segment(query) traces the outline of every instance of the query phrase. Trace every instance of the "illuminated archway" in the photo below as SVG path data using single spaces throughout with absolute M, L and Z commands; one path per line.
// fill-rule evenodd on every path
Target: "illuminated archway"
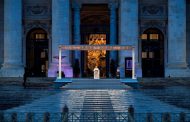
M 142 76 L 145 77 L 164 77 L 164 36 L 162 32 L 159 29 L 155 28 L 150 28 L 145 31 L 144 32 L 141 36 L 142 52 L 141 51 L 142 65 Z
M 104 45 L 109 44 L 109 40 L 110 30 L 109 31 L 110 23 L 110 13 L 109 8 L 107 4 L 84 4 L 82 5 L 81 14 L 81 44 L 92 45 Z M 93 75 L 93 68 L 96 66 L 98 66 L 101 70 L 100 76 L 106 78 L 104 77 L 109 77 L 109 51 L 104 50 L 98 51 L 90 50 L 92 51 L 82 51 L 81 54 L 82 55 L 81 62 L 82 65 L 81 69 L 82 73 L 82 77 L 92 77 Z
M 48 64 L 48 43 L 47 32 L 40 28 L 37 28 L 30 30 L 27 35 L 26 42 L 26 66 L 29 71 L 30 76 L 41 77 L 45 77 L 47 76 Z

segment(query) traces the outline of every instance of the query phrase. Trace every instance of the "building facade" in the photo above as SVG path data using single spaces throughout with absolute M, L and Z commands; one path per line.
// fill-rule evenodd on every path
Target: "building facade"
M 23 77 L 24 67 L 27 67 L 30 75 L 36 77 L 56 77 L 58 69 L 58 51 L 59 45 L 130 45 L 135 47 L 135 71 L 136 77 L 190 77 L 190 13 L 190 0 L 102 0 L 0 0 L 0 77 Z M 127 77 L 131 77 L 131 51 L 122 50 L 120 51 L 108 51 L 104 50 L 96 51 L 72 51 L 64 50 L 62 53 L 62 68 L 64 77 L 92 77 L 94 68 L 98 66 L 100 70 L 100 77 L 115 77 L 116 68 L 120 69 L 120 75 L 122 78 Z

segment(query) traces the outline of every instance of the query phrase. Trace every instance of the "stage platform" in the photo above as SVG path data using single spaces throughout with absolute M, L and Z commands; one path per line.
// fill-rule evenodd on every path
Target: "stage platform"
M 64 78 L 60 79 L 57 79 L 53 82 L 60 83 L 71 83 L 77 81 L 78 80 L 82 81 L 80 80 L 87 81 L 94 81 L 92 80 L 97 81 L 97 80 L 100 81 L 107 81 L 112 80 L 117 81 L 123 83 L 138 83 L 138 80 L 136 79 L 125 78 L 117 79 L 108 78 L 106 79 L 100 79 L 86 78 Z

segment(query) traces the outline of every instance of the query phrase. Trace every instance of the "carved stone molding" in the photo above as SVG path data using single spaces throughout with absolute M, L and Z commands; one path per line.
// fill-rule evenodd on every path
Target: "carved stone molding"
M 47 13 L 48 11 L 48 7 L 46 6 L 30 6 L 28 9 L 30 10 L 28 11 L 32 13 L 30 14 L 37 15 L 43 15 Z
M 167 7 L 164 5 L 141 5 L 140 9 L 140 13 L 141 17 L 154 17 L 154 16 L 158 17 L 158 16 L 162 17 L 166 17 L 167 13 Z
M 26 23 L 24 27 L 24 33 L 27 34 L 31 29 L 36 28 L 41 28 L 44 29 L 49 35 L 51 32 L 51 27 L 50 22 L 46 21 L 48 22 L 35 21 L 31 21 L 33 22 L 26 22 Z
M 27 18 L 31 18 L 31 19 L 35 17 L 42 18 L 46 17 L 46 18 L 50 16 L 51 14 L 51 10 L 49 6 L 47 5 L 36 5 L 30 6 L 32 5 L 26 5 L 24 8 L 24 17 Z
M 143 33 L 146 29 L 151 28 L 156 28 L 160 29 L 163 33 L 165 33 L 167 25 L 166 26 L 166 21 L 161 21 L 152 20 L 148 21 L 141 21 L 140 25 L 141 23 L 140 28 L 141 26 L 141 33 Z

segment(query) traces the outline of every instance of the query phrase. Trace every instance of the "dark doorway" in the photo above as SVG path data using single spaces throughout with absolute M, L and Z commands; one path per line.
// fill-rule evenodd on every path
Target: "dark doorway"
M 37 28 L 39 29 L 33 29 L 28 33 L 26 43 L 26 66 L 28 69 L 30 73 L 30 76 L 39 77 L 45 77 L 47 76 L 48 64 L 48 43 L 47 34 L 43 29 Z
M 92 45 L 104 45 L 109 44 L 109 21 L 110 23 L 109 9 L 107 4 L 83 4 L 81 11 L 81 44 Z M 81 68 L 83 77 L 93 77 L 93 69 L 96 67 L 94 66 L 98 66 L 100 70 L 100 77 L 103 78 L 109 77 L 109 52 L 105 50 L 101 50 L 103 51 L 82 51 L 81 56 L 82 67 Z M 94 61 L 93 59 L 94 57 Z
M 143 77 L 164 77 L 164 36 L 161 31 L 155 28 L 149 28 L 151 29 L 147 29 L 141 36 L 142 44 L 142 51 L 141 55 L 142 59 L 142 73 Z

